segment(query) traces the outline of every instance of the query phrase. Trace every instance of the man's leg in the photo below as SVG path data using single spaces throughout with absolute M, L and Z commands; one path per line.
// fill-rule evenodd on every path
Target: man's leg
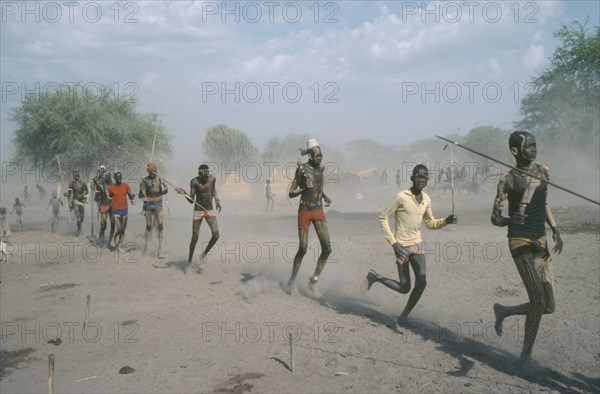
M 400 323 L 406 320 L 408 316 L 418 302 L 425 289 L 427 284 L 426 277 L 426 260 L 424 254 L 414 254 L 409 257 L 409 261 L 415 275 L 415 286 L 410 294 L 408 301 L 402 313 L 398 319 Z
M 104 240 L 105 236 L 105 232 L 107 225 L 107 212 L 103 213 L 101 211 L 100 216 L 100 222 L 99 241 L 101 242 Z
M 77 236 L 79 236 L 81 232 L 82 223 L 84 219 L 84 206 L 81 204 L 77 204 L 76 209 L 77 229 Z
M 199 233 L 202 220 L 202 218 L 198 219 L 200 220 L 193 220 L 192 225 L 192 236 L 189 247 L 189 251 L 188 264 L 192 263 L 193 256 L 195 249 L 195 247 L 199 238 Z
M 397 292 L 402 294 L 406 294 L 410 291 L 411 287 L 410 267 L 409 266 L 408 260 L 404 261 L 396 258 L 396 263 L 398 271 L 399 279 L 398 281 L 382 276 L 371 270 L 367 275 L 361 287 L 361 292 L 366 293 L 374 283 L 380 283 Z
M 111 209 L 111 211 L 108 212 L 108 216 L 110 223 L 110 231 L 109 235 L 108 244 L 110 246 L 112 241 L 115 234 L 115 227 L 116 223 L 115 222 L 115 218 Z
M 219 238 L 219 231 L 218 224 L 216 216 L 211 216 L 206 218 L 206 221 L 211 231 L 211 238 L 208 244 L 202 254 L 202 260 L 205 261 L 207 255 L 216 243 Z
M 494 310 L 496 318 L 496 323 L 495 327 L 498 335 L 502 335 L 502 321 L 507 317 L 513 315 L 526 315 L 525 326 L 525 333 L 521 357 L 522 362 L 530 359 L 533 347 L 537 334 L 542 315 L 553 313 L 555 308 L 555 302 L 552 281 L 550 278 L 542 278 L 539 272 L 552 272 L 551 261 L 543 258 L 543 254 L 536 255 L 527 252 L 514 256 L 516 266 L 528 293 L 529 302 L 514 306 L 503 306 L 499 304 L 494 304 Z
M 145 255 L 147 251 L 148 243 L 152 228 L 152 221 L 154 213 L 153 210 L 147 208 L 145 211 L 146 222 L 145 237 L 145 243 L 143 253 L 143 255 Z
M 297 252 L 294 258 L 292 272 L 291 276 L 288 283 L 291 287 L 295 286 L 295 281 L 302 262 L 303 258 L 307 251 L 308 241 L 308 234 L 309 228 L 308 227 L 304 228 L 298 228 L 299 240 L 299 247 Z M 293 288 L 289 290 L 293 292 Z
M 315 296 L 319 296 L 317 285 L 318 280 L 324 268 L 328 258 L 332 251 L 330 243 L 330 239 L 328 230 L 327 223 L 323 221 L 314 221 L 313 224 L 319 240 L 321 248 L 321 253 L 318 258 L 315 270 L 313 275 L 309 281 L 309 287 Z
M 163 211 L 162 206 L 158 206 L 155 210 L 155 214 L 158 226 L 158 246 L 157 257 L 161 257 L 162 246 L 163 240 Z

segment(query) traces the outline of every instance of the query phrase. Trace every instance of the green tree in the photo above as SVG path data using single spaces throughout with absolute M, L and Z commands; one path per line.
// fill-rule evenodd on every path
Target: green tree
M 508 139 L 510 132 L 497 127 L 487 125 L 483 125 L 471 129 L 464 139 L 464 145 L 477 151 L 481 152 L 499 160 L 501 160 L 510 164 L 514 162 L 508 148 Z M 478 161 L 482 169 L 487 168 L 489 160 L 469 152 L 467 152 L 468 160 L 473 162 Z
M 550 65 L 537 76 L 533 78 L 531 83 L 532 91 L 521 101 L 520 114 L 524 117 L 515 124 L 517 128 L 530 131 L 541 137 L 542 141 L 552 142 L 556 145 L 566 145 L 574 148 L 580 152 L 597 152 L 600 141 L 600 112 L 599 108 L 600 96 L 600 27 L 596 26 L 591 34 L 586 27 L 587 21 L 583 24 L 574 21 L 568 25 L 563 25 L 554 35 L 562 41 L 552 56 Z
M 207 129 L 203 144 L 203 151 L 210 161 L 229 164 L 246 162 L 258 154 L 258 150 L 254 145 L 249 137 L 243 132 L 223 124 L 221 124 Z
M 13 138 L 15 149 L 15 161 L 32 163 L 43 168 L 55 166 L 57 155 L 64 162 L 77 163 L 82 166 L 121 160 L 125 151 L 134 157 L 148 157 L 151 150 L 155 135 L 164 155 L 171 152 L 170 137 L 159 123 L 156 114 L 141 114 L 136 112 L 134 102 L 116 96 L 110 86 L 102 86 L 94 95 L 81 86 L 71 88 L 67 91 L 58 91 L 45 94 L 32 94 L 25 96 L 21 105 L 14 110 L 11 118 L 18 126 Z M 115 149 L 118 145 L 123 150 Z
M 283 137 L 273 137 L 269 139 L 262 153 L 262 159 L 266 162 L 273 162 L 286 163 L 292 161 L 296 161 L 300 154 L 299 148 L 306 148 L 306 141 L 311 137 L 307 134 L 289 134 Z

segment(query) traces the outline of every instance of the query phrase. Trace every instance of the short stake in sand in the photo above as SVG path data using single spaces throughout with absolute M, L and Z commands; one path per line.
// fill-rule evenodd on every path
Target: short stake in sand
M 53 394 L 53 386 L 54 376 L 55 356 L 52 354 L 49 355 L 48 364 L 48 392 L 49 394 Z
M 87 329 L 86 328 L 86 325 L 89 318 L 90 303 L 91 295 L 89 294 L 88 293 L 86 303 L 85 316 L 83 324 L 83 330 Z
M 293 334 L 289 333 L 288 338 L 289 338 L 290 354 L 290 368 L 291 372 L 294 372 L 295 366 L 294 347 L 292 335 Z

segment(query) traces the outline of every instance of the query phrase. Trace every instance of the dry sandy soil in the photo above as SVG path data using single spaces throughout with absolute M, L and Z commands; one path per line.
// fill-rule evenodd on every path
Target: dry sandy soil
M 378 215 L 396 191 L 391 186 L 367 193 L 357 201 L 354 192 L 331 186 L 328 191 L 335 203 L 327 211 L 334 252 L 320 280 L 321 299 L 312 298 L 306 286 L 318 253 L 316 235 L 311 229 L 311 246 L 299 274 L 300 294 L 294 298 L 283 292 L 297 245 L 295 208 L 279 195 L 275 212 L 265 212 L 260 189 L 253 200 L 235 201 L 222 195 L 223 211 L 219 216 L 221 236 L 201 275 L 185 267 L 191 230 L 191 206 L 171 191 L 165 222 L 165 258 L 142 257 L 144 224 L 139 201 L 131 210 L 126 242 L 130 250 L 119 253 L 96 247 L 90 233 L 89 205 L 82 237 L 76 237 L 64 211 L 59 233 L 51 233 L 46 201 L 26 207 L 23 230 L 16 230 L 14 215 L 10 217 L 13 232 L 8 261 L 0 265 L 1 363 L 0 392 L 47 392 L 48 356 L 55 355 L 54 392 L 88 393 L 105 392 L 471 392 L 600 392 L 599 207 L 551 190 L 554 213 L 563 231 L 565 250 L 555 258 L 557 312 L 543 317 L 534 352 L 536 365 L 524 371 L 515 365 L 522 346 L 524 317 L 508 318 L 501 338 L 494 333 L 492 305 L 525 303 L 527 295 L 507 250 L 505 229 L 496 228 L 488 222 L 494 191 L 488 188 L 481 196 L 460 195 L 457 206 L 460 223 L 437 231 L 422 231 L 427 242 L 428 286 L 407 327 L 397 328 L 394 322 L 408 298 L 377 284 L 364 296 L 358 289 L 369 268 L 391 277 L 397 276 L 392 251 L 379 230 Z M 440 218 L 450 213 L 450 194 L 433 194 L 434 214 Z M 210 231 L 203 223 L 196 258 Z M 85 331 L 83 327 L 87 295 L 91 301 Z M 125 365 L 134 369 L 130 374 L 118 373 Z M 293 341 L 294 365 L 291 361 L 289 334 Z

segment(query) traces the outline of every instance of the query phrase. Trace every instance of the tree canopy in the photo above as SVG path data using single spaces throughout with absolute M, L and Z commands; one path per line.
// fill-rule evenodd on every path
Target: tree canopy
M 155 136 L 163 154 L 171 154 L 170 137 L 157 120 L 157 114 L 140 114 L 135 111 L 135 103 L 115 95 L 110 86 L 102 86 L 94 95 L 82 87 L 73 87 L 67 91 L 58 91 L 41 94 L 26 95 L 21 105 L 14 110 L 11 119 L 19 125 L 12 140 L 16 149 L 14 160 L 18 162 L 28 162 L 44 168 L 56 165 L 57 156 L 64 162 L 76 163 L 82 166 L 126 160 L 130 160 L 134 157 L 147 158 L 152 149 Z M 129 152 L 130 157 L 123 159 L 125 152 Z
M 297 160 L 300 155 L 299 148 L 306 148 L 306 141 L 311 137 L 306 133 L 304 134 L 289 134 L 282 137 L 273 137 L 269 139 L 263 151 L 262 156 L 263 160 L 267 162 L 275 162 L 284 163 Z
M 258 154 L 258 150 L 247 135 L 243 132 L 223 124 L 221 124 L 207 129 L 203 144 L 203 150 L 208 159 L 216 163 L 224 163 L 229 164 L 246 162 Z
M 599 108 L 600 98 L 600 27 L 596 26 L 590 34 L 585 23 L 573 22 L 568 25 L 563 24 L 554 36 L 560 39 L 560 44 L 552 55 L 550 65 L 531 80 L 532 91 L 521 101 L 520 114 L 524 117 L 515 124 L 518 128 L 530 131 L 548 141 L 586 151 L 591 149 L 597 153 L 600 140 L 600 112 Z

